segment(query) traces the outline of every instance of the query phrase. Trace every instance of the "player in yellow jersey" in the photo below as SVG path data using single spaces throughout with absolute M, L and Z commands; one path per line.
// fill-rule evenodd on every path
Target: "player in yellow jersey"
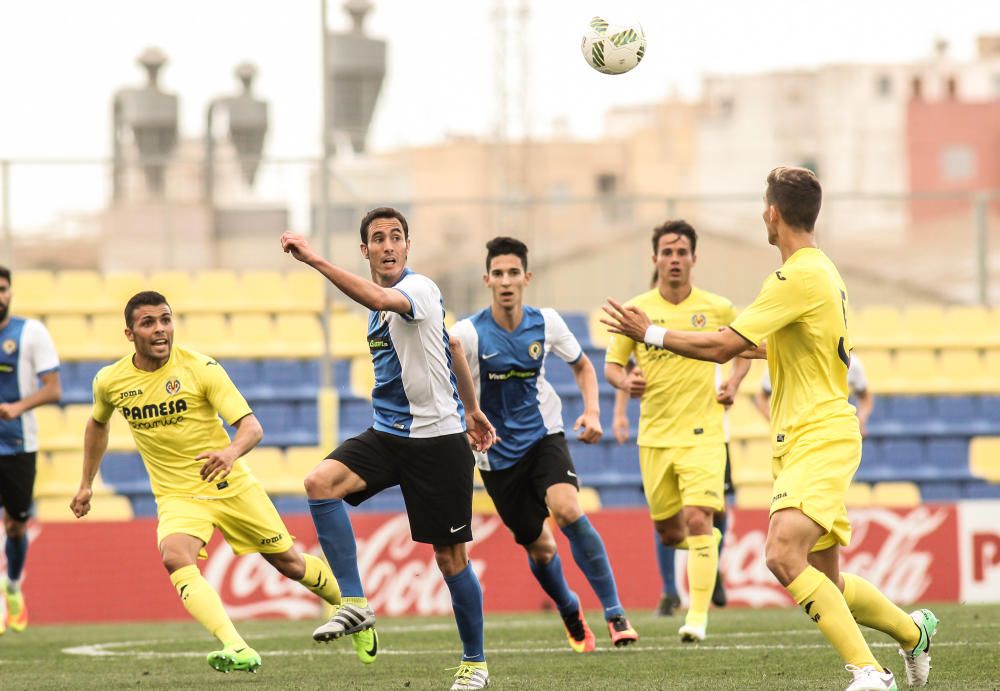
M 722 390 L 727 392 L 727 400 L 720 399 L 717 365 L 685 357 L 622 335 L 613 335 L 608 346 L 604 376 L 615 387 L 642 399 L 638 435 L 641 474 L 651 516 L 662 543 L 690 550 L 687 570 L 692 603 L 679 633 L 683 642 L 703 641 L 706 635 L 708 609 L 717 576 L 719 535 L 713 529 L 713 514 L 724 510 L 724 476 L 726 457 L 723 402 L 732 402 L 732 396 L 749 368 L 749 361 L 742 361 Z M 729 324 L 736 315 L 730 300 L 693 286 L 690 275 L 696 261 L 697 232 L 688 222 L 676 219 L 654 229 L 652 239 L 657 280 L 653 289 L 632 299 L 629 303 L 649 314 L 654 323 L 672 328 L 712 333 Z M 629 371 L 625 367 L 633 357 L 637 366 Z
M 849 545 L 851 531 L 843 500 L 861 459 L 861 436 L 855 411 L 848 401 L 847 371 L 850 363 L 851 342 L 848 330 L 848 295 L 835 265 L 817 247 L 813 231 L 823 197 L 818 179 L 810 170 L 780 167 L 768 174 L 763 216 L 769 243 L 779 248 L 784 265 L 766 279 L 756 300 L 727 328 L 713 333 L 688 333 L 654 325 L 641 309 L 609 300 L 607 324 L 611 331 L 689 357 L 722 363 L 740 355 L 766 355 L 773 386 L 771 421 L 774 485 L 766 550 L 766 564 L 840 655 L 853 677 L 847 691 L 897 689 L 894 675 L 876 661 L 860 631 L 858 623 L 889 634 L 898 642 L 910 687 L 926 685 L 930 667 L 929 647 L 939 621 L 926 608 L 907 615 L 866 580 L 839 570 L 839 547 Z
M 217 525 L 236 554 L 258 552 L 283 575 L 297 581 L 335 607 L 340 603 L 340 592 L 329 566 L 317 557 L 299 552 L 267 494 L 241 458 L 260 442 L 264 430 L 218 361 L 173 344 L 173 315 L 164 295 L 149 290 L 131 297 L 125 308 L 126 335 L 136 352 L 100 370 L 93 381 L 94 407 L 85 431 L 82 481 L 70 507 L 78 519 L 89 512 L 93 495 L 92 486 L 108 444 L 110 418 L 116 410 L 126 419 L 148 472 L 157 504 L 158 522 L 157 539 L 164 566 L 187 611 L 223 644 L 223 648 L 208 655 L 208 663 L 217 671 L 257 671 L 262 659 L 239 635 L 225 611 L 221 599 L 196 566 Z M 237 429 L 231 442 L 218 416 Z

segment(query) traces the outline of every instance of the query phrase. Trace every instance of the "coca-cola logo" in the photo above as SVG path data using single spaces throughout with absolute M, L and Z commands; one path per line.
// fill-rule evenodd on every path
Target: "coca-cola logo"
M 450 594 L 436 565 L 432 548 L 413 542 L 410 536 L 408 517 L 404 514 L 389 516 L 367 535 L 359 534 L 357 540 L 358 566 L 370 604 L 376 611 L 389 615 L 409 613 L 425 615 L 448 614 L 452 611 Z M 261 617 L 314 618 L 321 615 L 323 604 L 301 585 L 282 576 L 257 553 L 237 557 L 224 543 L 212 550 L 203 571 L 204 576 L 221 596 L 228 612 L 234 619 Z M 475 539 L 470 545 L 470 561 L 482 582 L 487 570 L 487 562 L 471 557 L 471 551 L 477 543 L 488 539 L 502 524 L 498 516 L 473 516 L 472 528 Z M 297 542 L 299 550 L 323 557 L 320 545 Z

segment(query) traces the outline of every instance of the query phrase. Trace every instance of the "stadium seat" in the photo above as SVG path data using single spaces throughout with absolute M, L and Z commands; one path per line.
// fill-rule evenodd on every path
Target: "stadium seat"
M 102 464 L 101 472 L 104 482 L 111 487 L 119 494 L 129 496 L 138 496 L 151 495 L 151 484 L 148 474 L 141 457 L 137 452 L 110 452 L 106 454 Z M 135 515 L 141 515 L 138 510 Z
M 611 334 L 607 332 L 607 327 L 599 321 L 606 316 L 602 308 L 598 308 L 588 313 L 588 325 L 589 341 L 595 346 L 599 348 L 606 349 L 610 340 Z
M 602 508 L 602 504 L 599 492 L 594 487 L 581 487 L 578 496 L 580 507 L 585 513 L 594 513 L 599 512 Z
M 369 355 L 360 355 L 351 359 L 350 373 L 351 391 L 357 396 L 371 400 L 371 393 L 374 386 L 374 371 L 372 362 Z
M 95 522 L 128 521 L 134 518 L 131 502 L 126 497 L 108 494 L 95 497 L 91 503 L 90 510 L 86 516 L 78 520 L 69 508 L 74 494 L 59 496 L 46 496 L 35 498 L 35 514 L 38 520 L 43 523 L 66 522 Z
M 318 318 L 312 314 L 282 314 L 278 315 L 276 320 L 277 336 L 280 349 L 280 355 L 284 357 L 313 358 L 321 357 L 323 353 L 323 340 L 321 324 Z
M 873 485 L 871 497 L 872 505 L 889 508 L 909 508 L 919 506 L 922 502 L 919 488 L 914 482 L 880 482 Z
M 971 477 L 969 467 L 969 443 L 966 437 L 932 437 L 927 440 L 925 454 L 928 476 L 934 475 L 951 479 L 963 479 Z
M 264 358 L 279 357 L 284 355 L 282 344 L 278 339 L 274 321 L 269 314 L 260 312 L 232 314 L 229 319 L 229 332 L 232 342 L 228 344 L 229 352 L 240 352 L 246 357 Z
M 485 489 L 477 489 L 473 491 L 472 504 L 472 513 L 476 515 L 496 515 L 496 508 L 494 502 Z
M 571 367 L 557 356 L 550 354 L 545 361 L 545 378 L 559 393 L 564 388 L 572 388 L 576 387 L 575 378 Z
M 125 307 L 114 304 L 104 285 L 104 279 L 98 272 L 90 270 L 66 270 L 58 273 L 55 282 L 55 303 L 50 311 L 62 314 L 76 314 L 83 315 L 101 313 L 109 313 Z
M 182 344 L 210 357 L 220 358 L 233 357 L 247 357 L 247 351 L 236 346 L 235 339 L 231 335 L 228 323 L 223 315 L 219 313 L 206 313 L 202 314 L 193 314 L 184 318 L 183 324 L 175 335 L 175 344 Z
M 104 288 L 107 298 L 112 306 L 110 312 L 118 315 L 120 321 L 124 327 L 124 309 L 129 299 L 138 293 L 149 289 L 149 283 L 143 274 L 136 272 L 111 272 L 104 275 Z
M 893 307 L 872 306 L 861 310 L 852 310 L 849 319 L 851 336 L 854 343 L 867 349 L 871 347 L 893 347 L 899 342 L 899 336 L 902 330 L 902 320 L 899 310 Z
M 992 483 L 1000 483 L 1000 437 L 974 437 L 971 442 L 970 449 L 970 471 L 972 475 Z
M 728 409 L 728 415 L 730 435 L 732 440 L 770 438 L 770 433 L 769 423 L 756 407 L 752 398 L 748 393 L 740 393 L 735 403 Z
M 631 484 L 599 486 L 594 487 L 599 493 L 604 508 L 646 506 L 646 500 L 641 486 L 637 483 Z
M 906 307 L 901 316 L 901 327 L 897 337 L 897 344 L 902 345 L 939 345 L 942 336 L 948 337 L 949 329 L 946 321 L 945 310 L 939 305 L 913 305 Z
M 943 331 L 939 338 L 950 345 L 983 346 L 1000 343 L 1000 321 L 994 320 L 991 311 L 981 306 L 965 305 L 947 307 L 945 311 Z
M 112 416 L 109 421 L 109 436 L 108 449 L 114 451 L 131 452 L 137 448 L 128 423 L 120 413 L 116 412 Z
M 941 383 L 936 377 L 938 370 L 938 363 L 933 350 L 929 348 L 911 348 L 897 351 L 895 356 L 894 381 L 891 388 L 895 391 L 901 393 L 935 393 L 942 390 Z
M 90 326 L 89 345 L 87 359 L 105 360 L 109 364 L 133 352 L 135 347 L 125 337 L 125 324 L 123 314 L 112 314 L 99 314 L 92 317 Z
M 14 270 L 12 274 L 12 284 L 11 289 L 14 309 L 18 314 L 36 317 L 46 315 L 58 311 L 57 296 L 55 284 L 55 275 L 49 271 L 20 271 Z
M 938 386 L 939 390 L 953 393 L 974 392 L 989 390 L 986 382 L 983 377 L 984 362 L 980 350 L 968 348 L 949 348 L 941 351 L 940 358 L 940 367 L 937 372 Z
M 1000 347 L 992 347 L 984 350 L 982 355 L 983 369 L 980 376 L 984 383 L 984 390 L 995 393 L 1000 392 Z
M 614 472 L 615 470 L 602 443 L 588 444 L 571 441 L 569 445 L 571 456 L 578 475 L 584 479 L 589 479 L 594 476 L 598 476 L 606 472 Z
M 94 357 L 94 349 L 91 345 L 92 339 L 90 324 L 83 314 L 58 314 L 46 317 L 45 325 L 55 345 L 56 351 L 62 359 L 70 360 L 85 359 Z
M 331 450 L 313 446 L 289 446 L 285 453 L 285 466 L 290 477 L 296 478 L 301 488 L 305 477 L 318 465 L 324 460 Z
M 234 303 L 234 309 L 272 313 L 282 313 L 291 303 L 291 298 L 287 294 L 284 276 L 280 272 L 269 270 L 246 271 L 237 277 L 240 300 Z
M 330 316 L 330 347 L 334 357 L 350 357 L 358 355 L 370 355 L 367 333 L 367 320 L 355 312 L 336 310 Z
M 768 483 L 766 484 L 760 484 L 737 486 L 735 489 L 735 498 L 737 507 L 745 509 L 765 509 L 770 507 L 772 496 L 772 485 Z
M 82 452 L 76 451 L 60 451 L 51 453 L 39 454 L 36 462 L 35 497 L 73 496 L 80 487 L 83 457 Z M 109 493 L 109 489 L 103 484 L 99 472 L 94 481 L 93 486 L 95 495 Z M 68 512 L 68 500 L 63 508 Z
M 849 487 L 845 499 L 845 505 L 849 508 L 864 508 L 869 507 L 873 504 L 872 489 L 869 484 L 862 482 L 853 482 Z
M 285 285 L 284 292 L 286 299 L 281 308 L 282 312 L 305 312 L 318 315 L 323 311 L 326 279 L 315 271 L 294 270 L 285 274 L 284 281 Z
M 952 502 L 957 501 L 962 498 L 962 490 L 961 483 L 956 481 L 928 480 L 924 480 L 919 483 L 920 491 L 923 502 Z
M 235 272 L 228 270 L 202 270 L 194 275 L 193 294 L 201 298 L 198 303 L 188 308 L 188 312 L 199 311 L 230 313 L 255 309 L 250 304 L 237 279 Z
M 560 313 L 569 329 L 585 349 L 592 345 L 590 337 L 590 331 L 588 321 L 588 315 L 578 312 L 562 312 Z
M 275 447 L 257 447 L 244 457 L 249 468 L 261 483 L 268 494 L 304 494 L 304 489 L 301 478 L 294 477 L 288 471 L 282 451 Z
M 871 388 L 878 394 L 889 391 L 894 379 L 894 362 L 889 350 L 880 348 L 866 348 L 860 354 L 864 364 L 865 373 Z
M 161 293 L 167 300 L 172 309 L 175 316 L 183 317 L 190 313 L 201 311 L 218 311 L 211 307 L 211 296 L 197 294 L 194 290 L 194 275 L 188 272 L 177 270 L 166 270 L 152 273 L 147 282 L 147 290 L 151 290 Z
M 772 447 L 770 439 L 764 438 L 730 442 L 730 459 L 732 480 L 735 486 L 748 485 L 762 485 L 772 482 Z

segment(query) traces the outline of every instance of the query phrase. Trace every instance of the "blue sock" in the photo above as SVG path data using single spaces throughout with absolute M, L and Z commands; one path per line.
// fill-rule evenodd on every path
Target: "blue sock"
M 713 524 L 714 527 L 719 529 L 722 535 L 721 539 L 718 546 L 718 551 L 721 559 L 722 550 L 725 541 L 725 537 L 727 530 L 728 516 L 728 512 L 720 513 L 714 513 Z
M 14 539 L 8 536 L 6 540 L 5 552 L 7 560 L 7 572 L 9 581 L 19 581 L 23 570 L 29 543 L 27 533 L 18 539 Z
M 557 552 L 548 563 L 544 565 L 540 564 L 529 557 L 529 564 L 532 572 L 544 591 L 555 603 L 561 616 L 569 616 L 579 611 L 579 602 L 570 590 L 563 573 L 560 557 Z
M 357 549 L 352 524 L 341 499 L 310 499 L 308 503 L 320 544 L 341 590 L 342 597 L 365 597 L 357 563 Z
M 658 533 L 654 531 L 654 535 L 656 547 L 656 555 L 663 586 L 663 593 L 670 596 L 678 596 L 676 580 L 675 557 L 676 551 L 674 547 L 663 544 Z
M 466 568 L 456 575 L 444 578 L 451 594 L 453 610 L 463 647 L 463 661 L 485 662 L 484 643 L 484 626 L 482 590 L 478 579 L 470 563 Z
M 603 541 L 586 516 L 583 516 L 575 522 L 560 529 L 569 540 L 574 559 L 603 605 L 605 618 L 609 620 L 616 616 L 625 614 L 620 602 L 615 582 Z

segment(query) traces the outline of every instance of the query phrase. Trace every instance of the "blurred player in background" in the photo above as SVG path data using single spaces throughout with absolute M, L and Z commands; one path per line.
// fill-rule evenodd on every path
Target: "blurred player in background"
M 856 407 L 860 430 L 862 437 L 867 436 L 867 424 L 874 408 L 875 398 L 870 389 L 861 360 L 856 353 L 851 353 L 850 362 L 847 373 L 847 381 L 849 396 L 854 399 Z M 769 421 L 771 417 L 770 400 L 772 393 L 772 386 L 769 372 L 765 370 L 761 378 L 760 389 L 754 396 L 756 407 Z
M 724 480 L 726 457 L 723 404 L 733 396 L 750 365 L 738 363 L 730 380 L 719 384 L 716 365 L 682 357 L 618 334 L 611 337 L 606 357 L 605 376 L 614 387 L 642 400 L 638 436 L 641 472 L 644 490 L 657 533 L 664 544 L 690 550 L 687 569 L 691 601 L 685 621 L 678 633 L 685 643 L 705 640 L 709 605 L 718 572 L 718 544 L 722 533 L 712 525 L 715 512 L 724 511 Z M 656 324 L 667 324 L 674 329 L 714 331 L 729 324 L 736 314 L 729 300 L 693 286 L 690 275 L 696 262 L 697 232 L 684 220 L 669 221 L 653 230 L 652 243 L 657 274 L 657 286 L 629 302 L 650 312 Z M 625 368 L 632 358 L 637 366 L 629 372 Z
M 569 645 L 576 653 L 594 651 L 595 639 L 585 620 L 579 599 L 566 582 L 554 537 L 546 520 L 550 513 L 569 542 L 574 559 L 601 602 L 611 641 L 620 648 L 639 639 L 625 616 L 604 543 L 578 503 L 579 480 L 564 437 L 561 400 L 544 376 L 545 360 L 550 351 L 570 365 L 583 398 L 584 411 L 573 425 L 583 443 L 598 443 L 603 433 L 600 422 L 598 384 L 593 365 L 557 311 L 523 305 L 523 295 L 532 275 L 527 269 L 527 246 L 511 237 L 498 237 L 488 242 L 484 282 L 492 294 L 492 305 L 453 326 L 451 334 L 461 341 L 484 413 L 496 424 L 499 441 L 477 459 L 483 482 L 505 524 L 528 553 L 529 566 L 538 583 L 555 604 L 563 620 Z
M 860 623 L 888 634 L 898 642 L 910 687 L 926 685 L 930 669 L 929 645 L 939 622 L 926 608 L 908 615 L 863 578 L 840 571 L 840 546 L 848 546 L 852 532 L 843 500 L 862 458 L 858 418 L 848 400 L 847 374 L 852 346 L 848 329 L 848 298 L 846 288 L 835 266 L 817 246 L 813 231 L 823 197 L 817 176 L 807 169 L 779 167 L 768 174 L 763 217 L 770 243 L 779 249 L 784 264 L 766 279 L 756 300 L 725 329 L 698 334 L 655 326 L 638 306 L 623 306 L 609 300 L 606 323 L 613 332 L 688 357 L 723 363 L 740 355 L 766 356 L 775 387 L 771 402 L 772 464 L 775 477 L 765 558 L 769 568 L 841 657 L 853 678 L 847 691 L 897 689 L 893 673 L 878 663 L 858 627 Z
M 267 494 L 241 458 L 262 441 L 263 428 L 221 365 L 212 358 L 173 344 L 174 327 L 172 310 L 162 294 L 149 290 L 132 296 L 125 308 L 126 335 L 136 352 L 100 370 L 93 381 L 94 410 L 85 428 L 83 472 L 80 487 L 70 506 L 78 519 L 90 512 L 94 481 L 108 445 L 110 418 L 117 409 L 127 422 L 150 477 L 158 515 L 157 540 L 163 563 L 187 612 L 224 645 L 207 656 L 208 663 L 219 672 L 242 671 L 254 672 L 261 667 L 261 658 L 238 633 L 227 614 L 219 596 L 197 567 L 196 560 L 208 557 L 205 548 L 217 526 L 236 554 L 258 553 L 283 575 L 296 581 L 335 607 L 340 601 L 340 593 L 329 567 L 319 558 L 299 552 Z M 231 442 L 218 416 L 237 429 Z
M 0 505 L 4 507 L 5 548 L 7 571 L 3 587 L 6 604 L 6 617 L 0 620 L 0 635 L 9 627 L 14 632 L 24 632 L 28 623 L 28 613 L 20 585 L 28 549 L 27 523 L 31 515 L 38 446 L 38 430 L 32 409 L 41 405 L 58 402 L 61 395 L 59 361 L 52 339 L 43 325 L 37 320 L 11 316 L 11 272 L 5 267 L 0 267 Z
M 410 244 L 406 219 L 399 211 L 385 207 L 372 210 L 361 220 L 361 254 L 370 264 L 372 281 L 339 268 L 315 253 L 304 238 L 288 231 L 280 238 L 283 250 L 320 272 L 344 294 L 370 310 L 368 338 L 375 374 L 373 427 L 337 447 L 304 480 L 319 540 L 343 591 L 344 603 L 328 622 L 313 633 L 315 640 L 328 641 L 350 633 L 370 636 L 372 657 L 379 643 L 373 629 L 375 617 L 365 595 L 358 568 L 355 536 L 343 501 L 356 506 L 384 489 L 399 485 L 405 501 L 413 541 L 433 544 L 436 561 L 448 586 L 464 651 L 452 690 L 481 689 L 489 684 L 483 637 L 483 603 L 481 585 L 469 561 L 465 543 L 471 541 L 474 460 L 465 431 L 482 452 L 494 442 L 494 430 L 476 402 L 474 384 L 458 340 L 448 334 L 444 324 L 444 302 L 438 287 L 429 278 L 413 272 L 406 265 Z

